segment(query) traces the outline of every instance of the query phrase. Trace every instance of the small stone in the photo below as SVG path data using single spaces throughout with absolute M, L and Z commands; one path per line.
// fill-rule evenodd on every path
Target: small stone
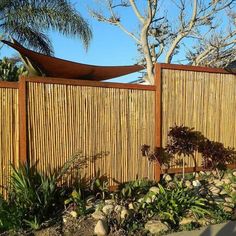
M 204 171 L 200 171 L 199 174 L 201 175 L 205 175 L 205 172 Z
M 210 224 L 210 223 L 207 219 L 201 218 L 203 219 L 199 219 L 198 222 L 201 226 L 206 226 Z
M 151 203 L 152 202 L 152 198 L 151 197 L 147 197 L 145 201 L 147 203 Z
M 167 232 L 169 229 L 169 227 L 165 224 L 160 221 L 156 220 L 152 220 L 148 221 L 145 225 L 145 229 L 147 230 L 152 234 L 157 234 Z
M 98 236 L 106 236 L 108 233 L 108 227 L 106 222 L 102 220 L 99 220 L 96 225 L 94 229 L 94 234 Z
M 133 208 L 134 210 L 134 206 L 133 203 L 129 203 L 128 208 L 132 210 Z
M 201 184 L 199 180 L 194 180 L 192 183 L 195 188 L 196 186 L 196 188 L 201 186 Z
M 163 178 L 166 182 L 170 182 L 172 179 L 172 177 L 170 175 L 166 174 L 164 174 Z
M 234 208 L 234 204 L 229 202 L 225 202 L 224 204 L 223 202 L 223 205 L 231 208 Z
M 71 211 L 70 214 L 72 217 L 77 218 L 78 215 L 76 211 Z
M 227 193 L 224 189 L 218 194 L 222 195 L 226 195 Z
M 154 193 L 158 194 L 160 190 L 159 189 L 158 187 L 154 186 L 150 188 L 149 191 Z
M 189 224 L 196 221 L 194 220 L 196 219 L 189 217 L 186 217 L 182 218 L 182 220 L 178 223 L 181 225 L 185 225 Z
M 219 181 L 214 181 L 214 183 L 216 187 L 220 187 L 223 186 L 224 182 L 222 181 L 217 180 Z
M 234 202 L 233 201 L 231 197 L 225 197 L 224 200 L 225 198 L 225 202 L 230 203 Z
M 124 219 L 128 217 L 129 215 L 129 211 L 126 209 L 124 209 L 122 210 L 120 215 L 121 219 Z
M 67 217 L 65 216 L 63 216 L 62 221 L 63 219 L 63 223 L 67 223 Z
M 114 211 L 119 214 L 121 212 L 122 208 L 122 206 L 121 205 L 117 205 L 114 207 Z
M 139 201 L 137 202 L 141 203 L 145 200 L 142 198 L 141 198 L 137 200 Z
M 105 200 L 105 204 L 107 205 L 111 205 L 115 204 L 115 201 L 112 199 L 107 199 L 109 200 Z
M 105 220 L 106 218 L 106 217 L 102 211 L 96 210 L 98 211 L 96 211 L 92 214 L 90 215 L 96 220 Z
M 235 189 L 236 189 L 236 183 L 232 183 L 230 186 Z
M 185 182 L 185 186 L 188 188 L 192 188 L 192 184 L 191 181 L 187 180 Z
M 230 179 L 226 178 L 225 178 L 221 180 L 223 181 L 221 182 L 224 182 L 226 184 L 230 184 L 231 183 Z
M 219 194 L 221 190 L 218 188 L 214 186 L 211 186 L 209 189 L 213 195 L 215 195 Z
M 235 176 L 236 176 L 236 172 L 235 170 L 232 174 Z
M 232 208 L 225 206 L 224 205 L 223 210 L 226 212 L 230 213 L 234 210 Z
M 106 215 L 112 214 L 110 213 L 114 210 L 114 206 L 112 205 L 105 205 L 102 209 L 103 213 Z

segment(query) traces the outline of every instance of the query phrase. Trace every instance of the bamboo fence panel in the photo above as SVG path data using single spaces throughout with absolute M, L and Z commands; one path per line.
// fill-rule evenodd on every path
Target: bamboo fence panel
M 162 146 L 166 145 L 167 141 L 167 135 L 169 128 L 175 125 L 182 125 L 195 128 L 195 130 L 200 131 L 208 138 L 212 140 L 222 142 L 225 146 L 236 147 L 236 125 L 235 121 L 236 99 L 236 77 L 230 74 L 226 74 L 202 72 L 186 71 L 167 69 L 162 69 Z M 194 167 L 194 161 L 190 158 L 186 160 L 186 167 Z M 196 154 L 197 166 L 201 166 L 202 162 L 199 154 Z M 174 168 L 182 167 L 176 164 L 177 157 L 171 164 L 173 169 Z
M 155 91 L 141 90 L 118 88 L 109 88 L 53 84 L 27 82 L 27 109 L 28 131 L 29 155 L 32 164 L 36 163 L 40 171 L 47 172 L 51 170 L 60 168 L 75 152 L 80 152 L 81 161 L 85 160 L 86 166 L 78 162 L 67 181 L 72 182 L 79 175 L 87 180 L 95 176 L 108 176 L 110 185 L 120 182 L 146 177 L 154 178 L 153 167 L 148 167 L 148 161 L 141 156 L 140 148 L 142 144 L 148 144 L 153 147 L 155 143 Z
M 18 90 L 11 88 L 0 88 L 0 115 L 1 119 L 0 130 L 0 173 L 0 184 L 3 196 L 6 196 L 6 191 L 9 186 L 10 177 L 11 173 L 11 168 L 10 164 L 17 167 L 19 163 L 19 125 L 18 118 L 19 120 L 18 113 Z

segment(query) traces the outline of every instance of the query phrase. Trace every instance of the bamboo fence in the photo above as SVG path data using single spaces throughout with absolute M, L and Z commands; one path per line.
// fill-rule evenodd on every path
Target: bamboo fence
M 148 161 L 141 156 L 141 145 L 147 143 L 153 146 L 155 137 L 154 131 L 155 125 L 155 115 L 153 111 L 155 108 L 155 92 L 152 87 L 146 87 L 138 86 L 134 89 L 124 86 L 123 88 L 115 87 L 105 88 L 101 82 L 98 87 L 88 86 L 81 86 L 80 83 L 70 85 L 59 83 L 54 84 L 44 83 L 46 81 L 38 80 L 36 83 L 34 78 L 27 82 L 27 101 L 28 147 L 29 157 L 32 163 L 36 163 L 40 171 L 46 172 L 50 169 L 57 169 L 63 165 L 74 153 L 79 152 L 81 158 L 79 163 L 80 173 L 82 178 L 90 179 L 96 176 L 104 176 L 108 177 L 110 185 L 117 183 L 144 177 L 154 178 L 154 172 L 152 167 L 148 168 Z M 86 159 L 86 166 L 80 163 Z M 146 88 L 152 88 L 152 90 L 146 90 Z
M 1 118 L 0 133 L 1 140 L 0 145 L 0 185 L 5 187 L 9 183 L 10 169 L 10 163 L 17 167 L 19 163 L 29 160 L 31 164 L 36 164 L 39 170 L 46 173 L 50 171 L 57 170 L 75 153 L 79 153 L 79 161 L 74 166 L 72 173 L 66 180 L 69 184 L 79 176 L 87 180 L 97 176 L 107 176 L 110 185 L 116 185 L 117 183 L 147 177 L 158 180 L 161 173 L 160 165 L 150 165 L 147 160 L 141 156 L 140 145 L 147 144 L 151 146 L 166 146 L 168 129 L 175 125 L 182 125 L 193 127 L 210 139 L 221 142 L 227 146 L 236 147 L 236 128 L 234 111 L 236 110 L 236 81 L 235 76 L 221 69 L 214 69 L 199 67 L 171 65 L 167 64 L 156 64 L 156 84 L 153 86 L 85 81 L 49 78 L 32 77 L 28 78 L 22 77 L 18 83 L 0 82 L 0 114 Z M 161 172 L 177 173 L 181 170 L 175 159 L 172 164 L 172 168 Z M 194 171 L 194 161 L 188 158 L 186 165 L 187 171 Z M 197 170 L 201 169 L 201 157 L 197 156 Z
M 10 179 L 11 168 L 10 163 L 17 167 L 19 163 L 19 153 L 18 149 L 19 143 L 19 124 L 18 119 L 19 121 L 18 106 L 18 91 L 16 83 L 12 83 L 2 82 L 0 85 L 0 115 L 1 119 L 0 128 L 0 185 L 2 188 L 2 192 L 5 197 L 7 189 L 8 188 Z
M 226 72 L 225 70 L 186 66 L 167 65 L 159 65 L 159 70 L 161 70 L 161 90 L 162 106 L 161 110 L 162 116 L 162 145 L 165 146 L 167 142 L 167 135 L 169 128 L 175 125 L 182 125 L 187 126 L 203 133 L 208 138 L 215 141 L 222 142 L 225 146 L 236 147 L 236 124 L 235 120 L 236 100 L 236 79 L 235 75 Z M 195 166 L 192 158 L 186 159 L 186 168 L 190 169 Z M 168 170 L 168 172 L 174 172 L 182 166 L 176 165 L 177 156 L 172 163 L 172 170 Z M 202 166 L 202 160 L 200 155 L 196 154 L 195 156 L 198 168 Z

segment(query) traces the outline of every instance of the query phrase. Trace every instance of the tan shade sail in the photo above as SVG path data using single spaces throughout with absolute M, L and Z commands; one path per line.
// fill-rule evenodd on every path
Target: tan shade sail
M 139 71 L 144 69 L 141 65 L 123 66 L 99 66 L 83 64 L 65 60 L 58 58 L 44 55 L 25 48 L 20 44 L 16 42 L 12 43 L 8 41 L 2 40 L 2 42 L 13 48 L 19 52 L 23 56 L 30 60 L 32 64 L 37 66 L 42 73 L 46 76 L 51 77 L 64 78 L 73 79 L 94 80 L 98 81 L 110 79 L 128 74 Z

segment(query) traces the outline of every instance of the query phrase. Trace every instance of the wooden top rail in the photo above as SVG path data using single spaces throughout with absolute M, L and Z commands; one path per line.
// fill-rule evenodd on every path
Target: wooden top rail
M 0 88 L 9 88 L 18 89 L 19 85 L 18 82 L 12 82 L 4 81 L 0 81 Z
M 60 84 L 64 85 L 83 86 L 97 87 L 106 88 L 110 88 L 127 89 L 144 90 L 155 91 L 156 89 L 156 87 L 152 85 L 131 84 L 120 83 L 104 82 L 93 81 L 81 80 L 76 80 L 59 78 L 45 77 L 40 77 L 34 76 L 36 77 L 20 77 L 24 79 L 25 79 L 26 82 L 40 83 L 49 84 Z
M 218 68 L 214 68 L 198 66 L 184 65 L 171 64 L 163 63 L 157 63 L 158 66 L 162 69 L 180 70 L 187 71 L 201 72 L 216 73 L 227 74 L 231 74 L 230 72 L 224 69 Z

